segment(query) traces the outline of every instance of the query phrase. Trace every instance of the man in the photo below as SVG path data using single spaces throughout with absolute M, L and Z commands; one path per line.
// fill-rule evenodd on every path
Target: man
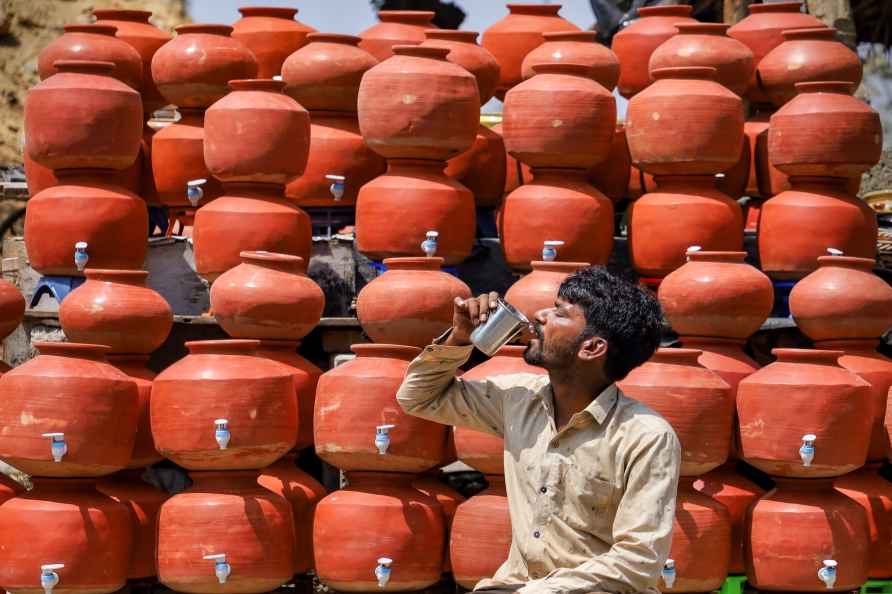
M 614 383 L 648 359 L 660 343 L 661 314 L 658 302 L 644 290 L 612 276 L 602 267 L 589 267 L 567 278 L 560 287 L 554 307 L 539 311 L 535 317 L 535 334 L 523 356 L 528 363 L 546 368 L 548 375 L 512 374 L 472 382 L 455 378 L 455 373 L 473 351 L 468 337 L 476 325 L 484 323 L 498 296 L 493 293 L 455 302 L 453 328 L 413 360 L 396 398 L 405 411 L 422 418 L 490 433 L 505 438 L 504 466 L 513 536 L 509 556 L 493 578 L 479 582 L 474 591 L 518 592 L 524 594 L 658 593 L 657 584 L 670 549 L 681 449 L 674 431 L 663 418 L 642 404 L 624 396 Z

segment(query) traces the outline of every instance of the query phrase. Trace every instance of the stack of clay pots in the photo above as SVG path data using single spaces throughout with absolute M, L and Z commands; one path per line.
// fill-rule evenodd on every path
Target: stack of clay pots
M 256 74 L 257 78 L 272 78 L 282 74 L 283 64 L 290 55 L 309 42 L 308 36 L 316 30 L 294 19 L 299 9 L 286 7 L 250 6 L 238 8 L 242 18 L 233 24 L 232 37 L 238 40 L 253 53 L 257 61 L 258 69 Z

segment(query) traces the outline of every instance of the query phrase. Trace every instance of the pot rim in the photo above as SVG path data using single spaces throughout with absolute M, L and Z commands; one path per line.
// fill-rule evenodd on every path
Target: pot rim
M 183 344 L 189 351 L 189 355 L 214 354 L 225 355 L 229 354 L 236 355 L 251 355 L 255 353 L 260 341 L 253 339 L 218 339 L 216 340 L 188 341 Z
M 426 39 L 433 39 L 463 42 L 477 45 L 477 40 L 480 32 L 475 31 L 455 30 L 445 29 L 433 28 L 424 30 Z
M 254 91 L 278 93 L 282 93 L 287 83 L 283 80 L 257 78 L 255 79 L 233 79 L 228 82 L 228 86 L 231 91 Z
M 90 280 L 103 280 L 103 277 L 116 277 L 122 279 L 138 281 L 145 281 L 149 275 L 149 272 L 144 270 L 126 270 L 110 269 L 86 268 L 84 271 L 85 277 Z
M 655 351 L 653 355 L 648 361 L 652 363 L 681 364 L 690 365 L 702 367 L 697 360 L 702 353 L 700 349 L 684 348 L 660 347 Z
M 835 80 L 833 81 L 807 81 L 794 83 L 794 88 L 798 94 L 823 92 L 850 95 L 854 93 L 856 85 L 851 81 L 843 81 Z
M 33 341 L 32 346 L 36 349 L 40 355 L 61 356 L 72 356 L 76 357 L 91 356 L 104 359 L 110 352 L 113 348 L 107 345 L 84 343 L 49 341 Z
M 253 263 L 257 262 L 281 264 L 286 264 L 302 268 L 304 265 L 304 257 L 283 253 L 271 252 L 260 250 L 246 250 L 239 253 L 240 259 L 244 262 L 249 262 Z
M 61 60 L 57 60 L 53 62 L 53 68 L 59 73 L 81 73 L 110 76 L 117 68 L 116 64 L 110 61 L 88 60 L 76 60 L 65 59 Z
M 244 17 L 263 16 L 278 18 L 282 18 L 286 20 L 293 20 L 300 10 L 296 8 L 273 6 L 246 6 L 238 8 L 239 13 Z
M 836 40 L 837 32 L 836 28 L 824 26 L 816 26 L 814 27 L 808 27 L 783 30 L 782 33 L 785 41 L 804 39 L 827 39 Z
M 590 262 L 572 261 L 530 261 L 531 267 L 534 271 L 557 272 L 562 272 L 573 273 L 584 268 L 591 266 Z
M 358 357 L 379 357 L 388 356 L 409 361 L 413 359 L 422 352 L 421 348 L 412 346 L 378 343 L 358 343 L 351 345 L 350 350 L 355 353 Z
M 421 45 L 413 45 L 402 44 L 395 45 L 391 48 L 394 54 L 398 56 L 403 56 L 432 59 L 446 61 L 446 58 L 451 51 L 449 48 L 445 48 Z
M 92 9 L 92 15 L 99 20 L 117 20 L 130 21 L 144 23 L 149 23 L 149 18 L 154 14 L 150 11 L 132 9 L 102 8 L 102 9 Z
M 416 257 L 403 257 L 385 258 L 382 262 L 388 269 L 385 273 L 391 270 L 433 270 L 440 271 L 445 260 L 443 257 L 435 257 L 420 256 Z
M 557 15 L 562 7 L 562 4 L 526 4 L 508 3 L 506 6 L 511 14 L 555 15 Z
M 876 264 L 875 260 L 868 258 L 863 258 L 851 256 L 839 255 L 828 255 L 824 256 L 819 256 L 817 260 L 819 268 L 824 267 L 831 267 L 835 266 L 872 272 Z
M 307 45 L 314 42 L 323 43 L 332 43 L 353 46 L 357 46 L 362 39 L 358 36 L 334 33 L 312 32 L 307 35 L 306 38 L 308 42 Z
M 234 27 L 223 24 L 210 24 L 192 23 L 177 26 L 174 29 L 178 36 L 188 34 L 206 34 L 230 37 Z
M 771 350 L 771 354 L 776 357 L 777 362 L 788 362 L 826 364 L 839 366 L 838 358 L 846 354 L 841 350 L 817 349 L 791 348 L 775 348 Z
M 114 37 L 118 29 L 116 26 L 102 23 L 87 23 L 83 24 L 79 23 L 65 24 L 64 29 L 65 33 L 80 33 L 95 34 Z
M 751 4 L 748 8 L 750 14 L 777 13 L 801 13 L 802 2 L 796 1 L 794 2 L 773 2 L 758 4 Z
M 684 5 L 677 4 L 673 5 L 666 5 L 643 7 L 639 8 L 638 11 L 639 18 L 643 18 L 653 16 L 677 16 L 688 17 L 692 13 L 693 7 L 690 5 Z
M 674 67 L 665 67 L 652 70 L 650 74 L 654 81 L 672 79 L 700 79 L 714 82 L 717 74 L 717 68 L 709 66 L 676 66 Z
M 691 261 L 716 262 L 725 262 L 744 263 L 748 252 L 742 251 L 692 251 L 686 253 L 686 257 Z
M 547 32 L 542 34 L 546 42 L 569 41 L 588 43 L 590 42 L 596 44 L 601 45 L 597 39 L 597 33 L 594 31 L 584 30 L 582 31 L 563 31 Z
M 397 10 L 382 10 L 377 12 L 380 22 L 413 22 L 430 23 L 435 16 L 435 12 L 431 11 Z
M 730 27 L 727 23 L 685 22 L 681 22 L 674 25 L 680 34 L 703 34 L 725 36 Z
M 547 61 L 531 65 L 534 75 L 547 74 L 553 74 L 583 77 L 597 84 L 597 81 L 591 78 L 592 68 L 592 64 L 584 64 L 580 62 L 562 61 Z

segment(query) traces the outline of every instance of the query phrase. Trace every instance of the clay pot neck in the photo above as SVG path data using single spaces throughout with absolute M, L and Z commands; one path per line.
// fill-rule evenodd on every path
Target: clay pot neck
M 733 263 L 744 263 L 746 256 L 746 252 L 740 251 L 695 251 L 686 253 L 688 260 L 698 262 Z
M 124 21 L 148 24 L 149 19 L 152 15 L 151 11 L 124 9 L 93 9 L 92 14 L 99 20 L 111 20 Z
M 233 91 L 252 91 L 269 92 L 278 94 L 282 93 L 286 85 L 283 80 L 265 79 L 239 79 L 229 81 L 228 86 Z
M 587 183 L 587 170 L 583 169 L 555 168 L 531 168 L 531 174 L 535 183 L 560 182 L 556 185 L 561 185 L 568 180 Z
M 247 339 L 225 339 L 223 340 L 191 341 L 186 342 L 185 345 L 191 355 L 255 355 L 260 341 Z
M 679 340 L 685 348 L 700 350 L 709 350 L 712 348 L 733 349 L 742 351 L 747 341 L 741 339 L 712 337 L 688 336 L 680 336 Z
M 294 340 L 259 339 L 258 352 L 265 351 L 286 352 L 290 354 L 296 354 L 297 349 L 300 347 L 302 341 Z
M 357 356 L 357 358 L 383 358 L 410 361 L 414 359 L 417 355 L 421 353 L 421 349 L 417 347 L 400 345 L 384 344 L 361 343 L 352 345 L 351 349 Z
M 242 7 L 238 9 L 240 14 L 244 17 L 265 17 L 278 18 L 293 21 L 299 9 L 283 7 L 253 7 Z
M 68 357 L 78 359 L 86 359 L 96 361 L 106 361 L 106 356 L 111 350 L 109 346 L 104 345 L 64 342 L 34 341 L 33 346 L 39 351 L 39 355 L 50 356 Z
M 196 34 L 202 34 L 217 35 L 226 37 L 230 37 L 233 30 L 233 27 L 227 25 L 217 24 L 186 24 L 175 27 L 174 29 L 177 35 Z
M 285 185 L 281 184 L 262 182 L 235 181 L 231 182 L 223 182 L 224 193 L 234 195 L 246 195 L 252 198 L 273 200 L 282 202 L 284 198 Z
M 649 363 L 681 365 L 701 367 L 698 361 L 701 351 L 689 348 L 659 348 L 650 359 Z
M 73 73 L 97 75 L 110 76 L 112 72 L 116 69 L 116 65 L 112 62 L 91 60 L 55 60 L 53 66 L 58 73 Z
M 435 160 L 413 159 L 389 159 L 387 162 L 388 169 L 386 174 L 409 174 L 413 172 L 419 174 L 428 175 L 445 176 L 444 170 L 446 165 L 444 161 Z
M 806 492 L 833 490 L 834 478 L 824 478 L 804 479 L 772 477 L 778 491 L 808 491 Z
M 377 488 L 412 488 L 412 482 L 418 478 L 416 474 L 408 473 L 380 472 L 370 472 L 358 471 L 356 472 L 347 472 L 346 475 L 350 488 L 361 491 L 368 488 L 372 489 Z
M 378 13 L 379 20 L 383 22 L 419 25 L 430 25 L 432 20 L 435 15 L 433 11 L 390 10 L 383 10 Z
M 597 43 L 597 33 L 593 31 L 561 31 L 559 32 L 548 32 L 543 34 L 544 39 L 548 42 L 574 42 Z
M 591 66 L 586 64 L 569 62 L 545 62 L 532 65 L 532 69 L 535 74 L 550 74 L 576 76 L 591 79 Z
M 32 492 L 34 496 L 41 497 L 48 492 L 85 492 L 96 491 L 97 478 L 60 478 L 30 477 L 34 487 Z
M 721 37 L 725 37 L 730 25 L 723 23 L 706 23 L 699 22 L 695 23 L 679 23 L 675 25 L 680 35 L 712 35 Z
M 111 25 L 96 23 L 90 24 L 68 24 L 63 26 L 66 33 L 80 33 L 95 34 L 114 37 L 117 31 L 117 27 Z
M 661 6 L 643 7 L 638 9 L 638 14 L 640 18 L 655 17 L 689 17 L 692 11 L 692 6 L 688 5 L 665 5 Z
M 879 340 L 875 338 L 873 339 L 857 339 L 831 340 L 815 341 L 815 347 L 824 350 L 842 351 L 848 354 L 862 353 L 877 354 L 877 348 L 879 344 Z
M 306 270 L 306 263 L 302 257 L 286 254 L 263 251 L 242 251 L 239 255 L 243 263 L 283 272 L 287 273 L 303 275 Z
M 479 33 L 476 31 L 466 31 L 443 29 L 427 29 L 424 32 L 427 39 L 451 41 L 477 45 L 477 40 Z
M 101 282 L 121 284 L 144 287 L 149 273 L 143 270 L 125 270 L 97 269 L 87 268 L 84 272 L 87 279 Z
M 383 264 L 387 267 L 388 271 L 393 270 L 426 271 L 439 271 L 445 261 L 442 257 L 401 257 L 399 258 L 387 258 L 383 260 Z
M 674 79 L 691 80 L 701 80 L 714 81 L 717 73 L 717 69 L 709 66 L 680 66 L 674 67 L 657 68 L 651 71 L 651 75 L 654 80 Z
M 782 32 L 784 39 L 788 41 L 795 40 L 836 40 L 837 29 L 830 27 L 808 27 L 806 28 L 789 29 Z
M 308 44 L 316 42 L 321 43 L 331 43 L 340 45 L 357 46 L 361 40 L 361 38 L 357 36 L 331 33 L 311 33 L 307 35 Z
M 571 274 L 579 270 L 590 266 L 590 263 L 586 262 L 547 261 L 532 261 L 531 266 L 534 271 L 547 272 L 554 272 L 566 274 Z
M 794 84 L 797 94 L 818 93 L 829 93 L 845 95 L 853 95 L 856 86 L 850 81 L 815 81 L 811 82 L 798 82 Z
M 190 472 L 189 477 L 194 482 L 187 492 L 204 492 L 215 493 L 258 488 L 257 479 L 259 472 L 255 470 L 241 470 L 237 471 L 212 471 Z
M 655 175 L 654 182 L 660 190 L 670 190 L 674 188 L 682 188 L 687 189 L 694 188 L 715 189 L 717 185 L 716 177 L 712 175 Z
M 557 16 L 562 6 L 559 4 L 506 4 L 510 14 L 544 16 Z
M 807 191 L 831 191 L 840 192 L 848 194 L 846 190 L 849 179 L 842 177 L 818 176 L 789 176 L 789 182 L 792 190 Z
M 873 259 L 847 256 L 844 255 L 836 256 L 827 255 L 818 257 L 818 268 L 841 268 L 871 273 L 876 264 Z
M 776 358 L 778 362 L 789 363 L 811 364 L 826 365 L 839 367 L 838 360 L 845 352 L 838 350 L 805 349 L 785 348 L 776 348 L 771 351 Z
M 770 2 L 772 3 L 752 4 L 749 7 L 750 14 L 764 14 L 768 13 L 772 14 L 779 13 L 801 13 L 802 2 Z
M 392 47 L 393 53 L 398 56 L 402 56 L 443 61 L 447 61 L 446 58 L 451 50 L 446 48 L 416 45 L 396 45 Z

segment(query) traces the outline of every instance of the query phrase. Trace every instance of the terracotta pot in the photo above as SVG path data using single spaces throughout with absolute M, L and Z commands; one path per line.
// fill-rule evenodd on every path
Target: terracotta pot
M 585 170 L 534 169 L 532 182 L 519 187 L 506 197 L 501 215 L 500 230 L 506 261 L 514 270 L 529 270 L 531 261 L 540 259 L 544 240 L 560 240 L 565 242 L 560 251 L 562 260 L 606 264 L 613 246 L 614 211 L 610 200 L 587 182 Z M 557 216 L 556 213 L 572 213 L 572 216 Z
M 360 38 L 355 36 L 326 33 L 310 33 L 307 37 L 307 44 L 289 56 L 282 67 L 282 78 L 286 83 L 285 92 L 310 111 L 330 111 L 356 113 L 360 81 L 365 72 L 377 65 L 378 60 L 359 46 Z
M 475 469 L 488 475 L 500 475 L 504 474 L 503 463 L 503 455 L 504 447 L 502 438 L 461 427 L 455 427 L 454 431 L 456 451 L 459 459 Z M 462 375 L 463 379 L 476 381 L 495 376 L 518 373 L 547 374 L 543 368 L 530 365 L 524 361 L 523 356 L 526 346 L 520 345 L 504 345 L 493 357 L 474 367 Z
M 99 482 L 97 490 L 125 506 L 129 510 L 133 536 L 130 560 L 127 575 L 127 579 L 141 579 L 154 577 L 156 573 L 155 563 L 157 550 L 158 515 L 162 504 L 169 498 L 168 494 L 142 480 L 140 470 L 121 472 Z
M 474 143 L 470 149 L 448 161 L 445 173 L 467 187 L 472 192 L 477 208 L 495 208 L 501 203 L 506 181 L 503 174 L 506 170 L 506 162 L 507 156 L 504 141 L 501 134 L 481 124 Z
M 187 197 L 187 182 L 204 178 L 208 181 L 202 187 L 204 195 L 198 203 L 199 207 L 222 195 L 222 184 L 212 176 L 204 160 L 204 148 L 205 132 L 204 128 L 205 110 L 181 109 L 179 111 L 182 119 L 166 126 L 153 135 L 151 147 L 151 164 L 158 201 L 163 206 L 187 207 L 192 205 Z
M 731 443 L 734 403 L 730 386 L 717 375 L 698 363 L 700 351 L 690 349 L 660 348 L 645 364 L 635 369 L 623 380 L 617 384 L 625 394 L 652 408 L 672 425 L 682 445 L 681 475 L 690 477 L 701 475 L 725 463 L 728 457 Z
M 423 348 L 452 325 L 454 301 L 456 297 L 467 299 L 472 295 L 466 284 L 451 274 L 439 270 L 444 262 L 443 258 L 412 257 L 408 258 L 388 258 L 383 261 L 388 270 L 363 287 L 358 296 L 356 304 L 356 312 L 364 331 L 373 342 L 408 345 Z M 411 299 L 404 300 L 394 297 L 398 295 L 412 295 Z
M 311 111 L 310 143 L 311 149 L 304 174 L 290 182 L 286 188 L 286 197 L 305 207 L 349 207 L 355 205 L 358 192 L 362 186 L 386 172 L 387 167 L 385 159 L 370 149 L 363 141 L 355 115 L 346 113 Z M 333 180 L 327 179 L 326 175 L 339 175 L 344 177 L 343 195 L 336 199 L 332 193 Z
M 421 352 L 418 347 L 382 344 L 353 344 L 350 349 L 357 355 L 355 359 L 324 373 L 318 382 L 314 421 L 314 439 L 316 452 L 320 458 L 342 470 L 359 470 L 395 472 L 420 472 L 432 468 L 443 459 L 446 440 L 444 425 L 406 414 L 397 403 L 395 397 L 409 364 Z M 376 445 L 376 429 L 386 425 L 393 425 L 388 432 L 390 442 L 383 456 Z
M 171 307 L 163 297 L 145 284 L 149 273 L 143 270 L 109 270 L 89 268 L 84 271 L 87 281 L 71 292 L 59 308 L 59 318 L 66 336 L 70 341 L 108 345 L 113 353 L 148 354 L 160 347 L 167 337 L 172 327 L 173 317 Z
M 731 555 L 732 530 L 730 513 L 724 505 L 711 497 L 694 489 L 694 477 L 684 477 L 679 480 L 672 540 L 669 558 L 675 562 L 676 579 L 671 589 L 662 580 L 659 586 L 662 592 L 709 592 L 721 588 L 728 574 Z
M 283 7 L 239 7 L 242 17 L 232 25 L 232 37 L 243 43 L 254 55 L 258 64 L 257 77 L 266 79 L 281 74 L 283 63 L 289 56 L 307 43 L 307 35 L 316 30 L 294 19 L 298 9 Z
M 525 57 L 533 50 L 545 42 L 544 34 L 549 32 L 576 31 L 580 30 L 577 26 L 558 15 L 561 5 L 555 4 L 506 4 L 510 13 L 489 27 L 482 35 L 482 45 L 494 55 L 500 66 L 500 78 L 496 94 L 501 99 L 505 98 L 505 93 L 523 80 L 522 67 Z
M 660 286 L 658 295 L 665 315 L 675 331 L 681 335 L 704 337 L 720 337 L 736 339 L 745 339 L 758 330 L 768 317 L 773 306 L 774 292 L 770 279 L 757 269 L 745 262 L 746 252 L 716 252 L 688 251 L 686 263 L 665 277 Z
M 196 272 L 212 283 L 222 274 L 240 263 L 240 254 L 245 251 L 266 251 L 298 256 L 309 262 L 311 247 L 311 226 L 309 217 L 304 211 L 285 200 L 283 196 L 284 186 L 273 184 L 240 182 L 227 184 L 223 196 L 197 210 L 193 231 Z
M 877 226 L 876 213 L 861 200 L 847 192 L 845 178 L 791 177 L 792 188 L 777 195 L 764 203 L 761 210 L 758 240 L 761 268 L 774 279 L 799 279 L 817 268 L 818 258 L 826 254 L 828 248 L 838 249 L 848 256 L 874 259 L 876 251 Z
M 159 48 L 152 59 L 152 75 L 157 87 L 167 101 L 181 108 L 206 108 L 229 93 L 228 84 L 230 80 L 257 78 L 258 74 L 258 63 L 253 53 L 240 41 L 231 37 L 232 27 L 224 25 L 200 24 L 186 24 L 175 27 L 177 36 Z
M 836 489 L 863 507 L 869 527 L 868 574 L 870 578 L 887 578 L 892 576 L 892 528 L 892 484 L 878 473 L 882 465 L 877 462 L 835 480 L 834 485 Z
M 619 60 L 611 50 L 597 41 L 597 33 L 593 31 L 562 31 L 543 34 L 544 42 L 527 54 L 522 63 L 522 75 L 525 80 L 534 75 L 534 66 L 545 63 L 562 62 L 585 64 L 590 67 L 590 77 L 611 92 L 616 86 L 620 72 Z
M 229 83 L 231 92 L 206 110 L 205 125 L 204 158 L 209 171 L 223 183 L 246 182 L 284 184 L 298 177 L 304 172 L 310 145 L 310 116 L 294 99 L 282 94 L 285 82 L 266 79 L 234 80 Z
M 150 415 L 150 403 L 152 384 L 156 374 L 147 367 L 149 356 L 145 355 L 107 355 L 108 360 L 111 365 L 126 375 L 136 384 L 138 392 L 138 413 L 134 448 L 128 465 L 128 469 L 143 468 L 161 461 L 163 457 L 157 452 L 151 430 Z
M 773 194 L 770 184 L 770 174 L 769 170 L 771 166 L 768 160 L 768 132 L 771 112 L 758 109 L 753 114 L 744 124 L 744 133 L 750 153 L 750 170 L 745 193 L 751 197 L 770 198 Z
M 425 40 L 421 45 L 425 47 L 436 47 L 448 49 L 447 60 L 464 68 L 474 76 L 477 82 L 479 99 L 481 106 L 490 100 L 493 96 L 499 81 L 500 67 L 496 59 L 490 51 L 477 44 L 478 33 L 474 31 L 463 31 L 444 29 L 427 29 L 425 33 Z
M 96 19 L 96 24 L 116 27 L 115 37 L 128 44 L 137 51 L 141 62 L 141 83 L 140 88 L 145 114 L 149 116 L 156 110 L 165 106 L 166 102 L 156 87 L 151 75 L 151 60 L 157 50 L 172 38 L 170 34 L 154 26 L 148 20 L 153 14 L 149 11 L 120 9 L 94 9 L 92 13 Z
M 242 594 L 268 592 L 289 580 L 293 574 L 295 536 L 291 507 L 286 499 L 258 485 L 257 471 L 190 472 L 193 485 L 188 490 L 172 497 L 161 507 L 158 532 L 158 580 L 175 591 L 188 593 L 229 592 Z M 215 574 L 215 561 L 202 558 L 210 554 L 224 554 L 232 569 L 225 585 L 221 586 Z
M 394 55 L 393 47 L 397 45 L 414 45 L 421 44 L 425 39 L 425 31 L 436 26 L 431 22 L 435 15 L 434 11 L 382 10 L 377 13 L 380 22 L 360 33 L 359 47 L 370 53 L 379 61 L 383 61 Z
M 590 67 L 582 64 L 555 62 L 533 66 L 536 76 L 517 85 L 506 95 L 503 116 L 503 134 L 507 150 L 516 158 L 532 167 L 567 168 L 587 169 L 605 160 L 609 153 L 615 131 L 616 109 L 614 96 L 590 77 Z
M 836 29 L 822 26 L 783 30 L 784 41 L 765 55 L 757 65 L 756 77 L 760 88 L 770 99 L 775 106 L 780 107 L 796 95 L 795 84 L 800 82 L 823 81 L 846 81 L 852 83 L 852 90 L 856 89 L 862 78 L 862 65 L 858 55 L 836 39 Z
M 397 46 L 393 58 L 370 69 L 363 77 L 358 96 L 358 114 L 360 129 L 368 146 L 388 159 L 401 158 L 444 161 L 468 149 L 473 143 L 479 124 L 479 99 L 476 80 L 467 70 L 446 60 L 449 49 L 435 47 Z
M 627 27 L 615 33 L 611 49 L 619 59 L 621 66 L 618 87 L 620 94 L 627 98 L 631 98 L 650 85 L 652 80 L 649 73 L 649 61 L 652 54 L 660 45 L 677 34 L 676 23 L 697 23 L 690 16 L 692 9 L 689 5 L 665 5 L 638 8 L 638 18 Z
M 729 25 L 722 23 L 695 23 L 677 23 L 678 35 L 673 36 L 663 43 L 650 55 L 649 70 L 672 67 L 695 66 L 715 67 L 715 80 L 737 95 L 743 95 L 755 70 L 753 53 L 745 44 L 727 35 Z
M 53 169 L 90 168 L 124 169 L 133 164 L 139 153 L 142 125 L 142 105 L 138 92 L 112 77 L 113 63 L 75 60 L 62 60 L 55 63 L 58 73 L 29 90 L 25 108 L 25 133 L 29 157 L 41 165 Z
M 788 175 L 846 177 L 860 176 L 878 162 L 882 154 L 882 127 L 878 113 L 860 100 L 850 96 L 854 88 L 849 82 L 809 82 L 796 84 L 797 95 L 772 115 L 768 137 L 768 155 L 772 165 Z
M 684 264 L 688 247 L 696 245 L 707 251 L 741 251 L 743 247 L 743 219 L 741 210 L 737 202 L 715 188 L 715 178 L 711 176 L 673 176 L 656 176 L 657 188 L 638 199 L 631 207 L 629 228 L 631 257 L 638 274 L 650 277 L 664 277 Z
M 753 54 L 755 67 L 772 50 L 783 42 L 783 31 L 796 28 L 823 26 L 822 22 L 813 16 L 802 12 L 802 2 L 777 2 L 748 5 L 749 15 L 728 29 L 728 35 L 746 45 Z M 768 103 L 769 99 L 759 87 L 754 69 L 747 90 L 747 97 L 754 103 Z
M 0 438 L 0 458 L 29 475 L 56 477 L 89 477 L 106 475 L 126 467 L 132 454 L 138 414 L 138 391 L 135 383 L 106 362 L 105 357 L 109 347 L 74 343 L 33 342 L 39 353 L 37 357 L 4 374 L 0 380 L 0 417 L 4 430 Z M 67 450 L 60 462 L 54 462 L 51 450 L 51 439 L 42 434 L 62 431 Z
M 534 320 L 537 311 L 547 308 L 552 308 L 557 297 L 558 290 L 562 282 L 570 275 L 589 266 L 589 262 L 543 261 L 530 262 L 533 271 L 514 282 L 505 294 L 505 299 L 524 314 L 530 320 Z
M 64 26 L 65 33 L 47 45 L 37 56 L 37 70 L 40 80 L 44 80 L 59 72 L 55 66 L 55 61 L 64 60 L 112 62 L 115 66 L 111 75 L 138 92 L 141 88 L 143 78 L 141 57 L 137 51 L 126 42 L 116 38 L 117 26 L 96 22 L 95 24 L 68 24 Z
M 621 122 L 617 122 L 612 143 L 606 160 L 590 169 L 588 173 L 588 179 L 590 183 L 603 193 L 615 203 L 619 202 L 628 196 L 628 187 L 630 183 L 631 167 L 631 159 L 625 133 L 625 125 Z
M 166 369 L 156 377 L 152 388 L 151 411 L 152 432 L 159 452 L 189 470 L 258 469 L 269 465 L 293 447 L 298 430 L 298 415 L 292 376 L 288 368 L 279 363 L 256 356 L 257 340 L 214 340 L 185 343 L 190 353 Z M 225 419 L 230 436 L 229 444 L 217 440 L 218 419 Z
M 471 589 L 482 579 L 491 578 L 502 564 L 507 559 L 512 539 L 512 531 L 504 480 L 503 476 L 485 475 L 490 486 L 481 493 L 470 498 L 458 507 L 453 521 L 449 546 L 454 580 L 464 588 Z
M 324 584 L 337 591 L 356 592 L 383 591 L 387 592 L 420 590 L 440 581 L 445 541 L 445 524 L 442 506 L 435 499 L 414 488 L 411 482 L 416 478 L 413 474 L 352 472 L 347 475 L 349 486 L 326 497 L 317 506 L 314 528 L 314 541 L 317 575 Z M 380 588 L 374 573 L 381 556 L 393 560 L 389 582 Z
M 297 397 L 298 417 L 298 435 L 294 450 L 299 450 L 313 445 L 313 422 L 317 383 L 323 372 L 315 365 L 297 353 L 300 342 L 283 340 L 261 340 L 257 352 L 258 356 L 276 361 L 287 366 L 292 376 Z
M 421 476 L 411 484 L 412 486 L 426 495 L 435 498 L 442 507 L 446 529 L 446 542 L 448 546 L 453 519 L 458 506 L 467 499 L 435 476 Z M 445 549 L 443 568 L 443 573 L 451 573 L 451 565 L 449 549 L 446 545 Z
M 736 472 L 733 465 L 724 465 L 695 480 L 693 484 L 693 488 L 724 506 L 728 512 L 731 528 L 730 538 L 731 546 L 730 558 L 727 570 L 729 574 L 745 574 L 744 553 L 744 537 L 746 522 L 746 512 L 750 505 L 766 492 L 763 489 L 742 475 Z M 723 544 L 715 543 L 716 548 L 720 550 Z M 690 492 L 685 488 L 685 496 Z M 679 495 L 683 492 L 679 488 Z
M 146 165 L 147 152 L 146 145 L 142 144 L 136 160 L 129 166 L 121 170 L 108 170 L 104 176 L 109 182 L 122 187 L 148 201 L 143 189 L 143 173 L 146 167 L 151 168 L 151 163 Z M 53 170 L 38 163 L 31 158 L 26 145 L 22 153 L 22 158 L 29 195 L 33 196 L 48 188 L 59 184 L 59 178 Z
M 845 591 L 859 588 L 867 580 L 869 563 L 869 528 L 865 512 L 859 504 L 834 489 L 832 480 L 777 479 L 777 486 L 754 503 L 748 512 L 745 548 L 747 579 L 752 586 L 761 590 L 780 591 Z M 835 586 L 829 590 L 817 575 L 824 559 L 837 561 Z
M 708 67 L 675 67 L 653 70 L 654 84 L 634 97 L 629 103 L 625 124 L 626 134 L 633 163 L 644 171 L 657 175 L 710 175 L 728 170 L 738 162 L 742 150 L 744 117 L 741 98 L 713 80 L 716 70 Z
M 24 317 L 25 307 L 25 302 L 22 294 L 16 285 L 4 279 L 0 279 L 0 340 L 11 334 L 18 326 Z
M 473 197 L 469 190 L 442 172 L 443 162 L 399 159 L 389 161 L 387 173 L 376 178 L 362 187 L 357 198 L 356 217 L 356 247 L 372 261 L 386 258 L 421 255 L 421 245 L 430 229 L 439 232 L 437 255 L 443 257 L 447 265 L 457 264 L 469 255 L 473 246 L 476 228 L 476 216 Z
M 211 309 L 223 330 L 233 338 L 254 338 L 288 340 L 298 340 L 304 337 L 319 323 L 325 304 L 325 297 L 319 286 L 306 275 L 306 263 L 302 258 L 290 255 L 256 251 L 239 253 L 241 264 L 223 273 L 212 286 L 210 294 Z
M 326 488 L 311 476 L 296 466 L 295 456 L 290 454 L 263 470 L 257 480 L 259 485 L 284 498 L 290 503 L 295 537 L 293 574 L 303 574 L 313 568 L 314 562 L 313 533 L 313 522 L 316 506 L 327 494 Z
M 864 464 L 868 451 L 874 410 L 868 383 L 839 365 L 840 351 L 779 348 L 771 350 L 778 360 L 740 381 L 738 388 L 737 408 L 739 415 L 742 457 L 749 463 L 772 476 L 802 478 L 816 478 L 840 476 Z M 813 456 L 810 462 L 802 436 L 815 435 Z M 779 391 L 783 392 L 784 398 L 777 398 Z
M 748 184 L 751 172 L 751 156 L 750 139 L 746 132 L 746 122 L 744 126 L 745 130 L 740 155 L 737 162 L 729 169 L 721 173 L 716 175 L 716 185 L 722 192 L 736 200 L 748 194 L 746 189 Z
M 506 196 L 522 184 L 529 183 L 532 179 L 532 174 L 529 166 L 518 161 L 511 155 L 506 153 L 506 174 L 505 185 L 503 195 Z M 500 122 L 490 129 L 501 136 L 503 131 L 502 123 Z M 606 162 L 599 165 L 599 167 L 606 167 Z M 500 209 L 504 206 L 500 204 Z
M 90 479 L 60 479 L 34 478 L 34 489 L 0 505 L 0 521 L 5 528 L 0 533 L 0 581 L 5 589 L 15 594 L 41 594 L 45 591 L 40 585 L 41 565 L 48 562 L 64 564 L 64 568 L 55 570 L 60 581 L 52 591 L 59 594 L 115 592 L 126 584 L 133 536 L 129 513 L 125 506 L 96 490 L 95 481 Z

